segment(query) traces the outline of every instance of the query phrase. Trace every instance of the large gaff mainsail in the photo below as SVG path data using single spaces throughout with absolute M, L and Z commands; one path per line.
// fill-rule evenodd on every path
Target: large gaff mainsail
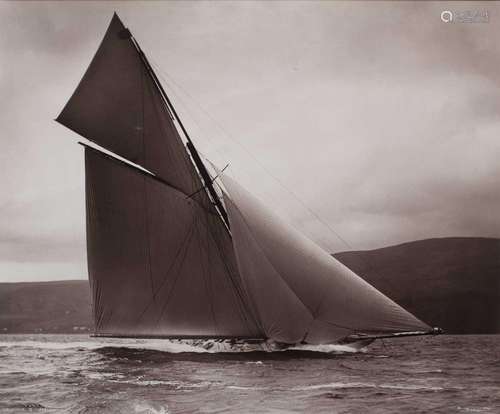
M 261 338 L 263 334 L 244 294 L 229 233 L 206 191 L 199 191 L 204 186 L 176 130 L 168 107 L 145 59 L 130 33 L 115 14 L 96 54 L 79 85 L 60 115 L 57 121 L 104 148 L 147 169 L 151 174 L 90 147 L 85 148 L 87 220 L 87 254 L 96 334 L 118 336 L 210 337 L 242 337 Z
M 404 332 L 429 332 L 431 328 L 367 283 L 321 248 L 271 212 L 227 175 L 221 175 L 225 189 L 224 199 L 230 221 L 233 244 L 246 292 L 263 328 L 266 337 L 285 343 L 305 342 L 315 344 L 332 343 L 349 336 L 363 334 L 379 335 Z

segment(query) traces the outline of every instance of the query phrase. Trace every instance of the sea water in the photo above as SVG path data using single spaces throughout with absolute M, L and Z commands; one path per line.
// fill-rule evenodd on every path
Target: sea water
M 276 352 L 217 352 L 217 348 L 206 349 L 173 341 L 89 338 L 83 335 L 0 335 L 0 413 L 9 413 L 237 413 L 500 413 L 500 335 L 419 337 L 378 341 L 366 349 L 356 352 L 340 347 L 322 347 Z

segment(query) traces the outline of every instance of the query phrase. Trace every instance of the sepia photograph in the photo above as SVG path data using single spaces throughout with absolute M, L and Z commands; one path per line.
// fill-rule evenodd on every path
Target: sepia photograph
M 3 127 L 0 184 L 0 413 L 138 414 L 251 413 L 399 414 L 404 413 L 500 413 L 500 2 L 491 1 L 340 1 L 328 0 L 30 1 L 1 0 L 0 5 L 0 121 Z

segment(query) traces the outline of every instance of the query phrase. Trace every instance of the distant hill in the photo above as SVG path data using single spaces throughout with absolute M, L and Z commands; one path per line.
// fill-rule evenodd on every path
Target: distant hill
M 74 280 L 70 281 L 39 282 L 19 283 L 0 283 L 0 333 L 29 333 L 33 332 L 54 333 L 87 332 L 92 328 L 89 285 L 87 280 Z
M 443 238 L 418 241 L 374 250 L 337 253 L 334 256 L 384 293 L 430 325 L 443 327 L 448 333 L 500 333 L 500 239 L 474 238 Z M 86 280 L 26 283 L 0 283 L 0 333 L 42 332 L 47 333 L 88 332 L 92 327 L 89 286 Z
M 442 327 L 447 333 L 500 333 L 500 239 L 484 238 L 439 238 L 406 243 L 399 245 L 368 251 L 358 251 L 339 253 L 334 256 L 378 289 L 430 325 Z

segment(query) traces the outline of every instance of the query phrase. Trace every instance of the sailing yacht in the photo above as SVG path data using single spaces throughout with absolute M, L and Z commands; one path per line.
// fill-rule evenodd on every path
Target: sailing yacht
M 85 154 L 86 223 L 88 269 L 91 289 L 95 336 L 195 340 L 215 340 L 271 345 L 284 348 L 300 344 L 331 344 L 348 343 L 365 345 L 377 338 L 428 334 L 437 332 L 370 285 L 269 209 L 225 173 L 210 174 L 144 52 L 132 34 L 115 13 L 103 40 L 77 88 L 56 120 L 92 143 L 83 143 Z

